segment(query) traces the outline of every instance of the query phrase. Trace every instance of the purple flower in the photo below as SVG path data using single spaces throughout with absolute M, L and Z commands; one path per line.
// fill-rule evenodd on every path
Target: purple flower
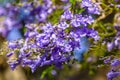
M 5 15 L 6 14 L 6 10 L 4 8 L 0 7 L 0 16 Z
M 29 32 L 29 31 L 25 33 L 25 37 L 33 37 L 37 35 L 39 33 L 35 32 Z
M 51 73 L 54 77 L 57 73 L 56 70 L 52 70 Z
M 115 6 L 118 8 L 120 8 L 120 4 L 119 4 Z
M 64 30 L 69 27 L 69 23 L 68 25 L 65 21 L 62 21 L 62 23 L 61 21 L 59 25 L 58 23 L 58 28 L 60 28 Z
M 41 5 L 37 5 L 35 6 L 31 4 L 30 5 L 26 4 L 23 6 L 24 10 L 23 9 L 24 15 L 23 13 L 19 22 L 24 21 L 26 27 L 25 40 L 19 40 L 14 42 L 10 42 L 9 44 L 9 48 L 13 50 L 14 54 L 17 47 L 18 57 L 17 64 L 14 60 L 13 63 L 11 60 L 10 66 L 14 69 L 17 65 L 28 66 L 31 68 L 32 72 L 34 72 L 35 71 L 37 67 L 41 67 L 45 65 L 49 65 L 53 64 L 57 67 L 62 68 L 63 66 L 61 65 L 71 59 L 72 51 L 76 48 L 80 48 L 80 40 L 82 37 L 86 37 L 93 38 L 96 40 L 100 39 L 99 38 L 97 31 L 93 30 L 95 29 L 88 28 L 86 27 L 94 22 L 94 20 L 92 16 L 91 13 L 83 14 L 84 13 L 78 14 L 72 14 L 72 12 L 71 11 L 67 9 L 61 16 L 58 22 L 60 23 L 52 24 L 47 21 L 47 16 L 49 16 L 54 9 L 52 8 L 54 8 L 51 1 L 49 0 L 43 0 L 43 2 Z M 35 22 L 27 22 L 26 24 L 26 20 L 29 16 L 27 15 L 34 16 L 35 20 Z M 13 20 L 13 24 L 11 21 L 11 17 L 9 21 L 8 19 L 9 25 L 10 26 L 16 24 L 17 21 L 15 20 L 16 18 Z M 38 23 L 42 23 L 42 25 L 37 25 Z M 12 54 L 8 54 L 8 56 L 10 55 Z M 24 11 L 28 10 L 27 11 L 27 12 Z M 13 14 L 9 15 L 12 16 L 12 15 Z M 90 5 L 93 3 L 89 4 Z M 89 7 L 88 5 L 87 7 Z M 91 11 L 92 13 L 92 10 Z M 26 18 L 23 18 L 24 17 Z
M 54 25 L 53 27 L 51 23 L 47 23 L 46 25 L 41 27 L 41 28 L 44 32 L 45 33 L 50 33 L 54 31 Z
M 108 51 L 111 51 L 114 46 L 114 43 L 112 41 L 111 43 L 109 42 L 108 41 L 107 46 Z
M 86 10 L 87 8 L 88 13 L 93 14 L 100 14 L 100 9 L 97 7 L 100 6 L 96 3 L 94 3 L 90 0 L 82 0 L 81 5 L 81 7 L 85 8 Z
M 104 60 L 105 65 L 106 64 L 110 62 L 111 61 L 111 57 L 110 57 Z
M 110 63 L 111 67 L 112 67 L 111 71 L 107 73 L 107 76 L 108 80 L 114 80 L 112 79 L 120 75 L 120 70 L 119 72 L 118 66 L 120 66 L 120 60 L 116 58 L 112 60 L 111 59 L 113 58 L 110 57 L 103 62 L 105 63 Z
M 73 27 L 86 26 L 89 24 L 93 23 L 94 21 L 94 20 L 91 15 L 84 15 L 84 16 L 80 14 L 76 14 L 72 20 L 71 21 L 71 25 L 72 23 Z
M 73 15 L 71 11 L 67 10 L 65 11 L 64 12 L 62 16 L 61 14 L 61 18 L 68 20 L 71 20 L 73 17 Z
M 111 66 L 116 66 L 120 65 L 120 60 L 119 59 L 115 59 L 111 61 Z
M 5 56 L 9 57 L 13 55 L 14 53 L 15 52 L 11 52 L 9 53 Z
M 115 72 L 111 71 L 109 72 L 108 72 L 107 76 L 108 80 L 114 80 L 112 79 L 118 76 L 119 74 L 120 76 L 120 72 Z
M 120 48 L 120 37 L 116 37 L 115 41 L 114 42 L 116 47 L 117 45 L 119 50 Z
M 9 64 L 11 69 L 13 70 L 20 64 L 20 60 L 15 60 L 11 62 L 9 62 Z
M 60 0 L 63 2 L 68 2 L 70 0 Z
M 19 46 L 15 43 L 11 42 L 9 42 L 8 46 L 10 49 L 14 49 L 18 47 Z
M 89 29 L 88 32 L 88 36 L 94 38 L 95 41 L 99 40 L 100 36 L 99 38 L 98 32 L 93 29 Z
M 43 11 L 41 11 L 39 15 L 36 16 L 37 19 L 38 17 L 39 22 L 45 21 L 47 17 L 47 13 Z

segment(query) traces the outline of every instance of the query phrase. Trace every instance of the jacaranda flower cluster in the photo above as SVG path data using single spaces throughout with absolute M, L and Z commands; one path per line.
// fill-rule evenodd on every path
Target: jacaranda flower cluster
M 15 41 L 9 42 L 8 46 L 10 49 L 10 53 L 7 54 L 8 57 L 12 57 L 10 56 L 15 55 L 19 56 L 15 59 L 9 59 L 9 61 L 8 62 L 11 68 L 14 69 L 19 65 L 25 66 L 29 66 L 32 70 L 33 73 L 35 71 L 37 67 L 40 67 L 46 65 L 53 65 L 53 64 L 57 67 L 61 68 L 63 63 L 67 63 L 71 58 L 72 60 L 72 53 L 74 49 L 79 49 L 80 47 L 80 39 L 84 37 L 91 38 L 93 38 L 95 41 L 99 39 L 98 32 L 91 28 L 86 27 L 94 22 L 94 20 L 93 15 L 97 15 L 100 14 L 100 11 L 96 4 L 92 2 L 89 0 L 82 0 L 82 2 L 77 2 L 77 5 L 78 3 L 80 7 L 84 9 L 84 11 L 80 13 L 75 13 L 71 10 L 70 9 L 71 6 L 68 7 L 70 8 L 65 8 L 63 14 L 61 14 L 59 19 L 58 23 L 54 24 L 47 22 L 46 16 L 49 14 L 45 13 L 50 10 L 52 10 L 50 6 L 52 4 L 48 5 L 44 4 L 43 5 L 41 8 L 40 6 L 33 10 L 34 11 L 30 14 L 28 15 L 35 14 L 36 19 L 38 20 L 34 23 L 29 23 L 25 24 L 26 29 L 25 38 L 26 39 L 22 39 Z M 27 11 L 26 10 L 24 11 L 29 13 L 29 11 L 32 9 L 27 9 Z M 36 23 L 37 21 L 42 23 Z M 66 2 L 68 1 L 64 1 L 62 2 Z M 47 1 L 45 0 L 44 0 L 45 2 Z M 50 9 L 47 8 L 50 7 Z M 46 21 L 46 22 L 44 21 L 45 19 Z M 25 17 L 20 17 L 23 18 Z M 24 20 L 27 21 L 29 20 Z M 50 0 L 46 0 L 48 1 Z

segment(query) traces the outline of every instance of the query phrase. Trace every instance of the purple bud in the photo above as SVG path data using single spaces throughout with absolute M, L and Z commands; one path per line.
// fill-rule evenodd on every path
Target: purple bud
M 9 53 L 5 56 L 9 57 L 13 55 L 14 53 L 15 52 L 11 52 Z
M 8 46 L 10 49 L 14 49 L 18 47 L 16 43 L 13 42 L 9 42 Z
M 109 42 L 108 41 L 107 46 L 108 51 L 111 51 L 114 46 L 114 43 L 113 42 Z

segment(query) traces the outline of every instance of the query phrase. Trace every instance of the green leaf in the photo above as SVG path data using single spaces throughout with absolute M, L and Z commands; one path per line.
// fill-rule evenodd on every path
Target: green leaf
M 49 67 L 43 71 L 40 77 L 40 79 L 43 79 L 47 74 L 50 75 L 53 68 L 53 66 Z
M 77 0 L 77 2 L 82 2 L 82 0 Z
M 74 3 L 75 0 L 70 0 L 70 3 Z
M 53 10 L 53 14 L 49 16 L 48 17 L 48 21 L 54 24 L 57 23 L 58 23 L 60 16 L 63 12 L 63 10 L 62 9 L 58 9 L 54 11 Z
M 76 1 L 77 0 L 70 0 L 70 3 L 74 5 Z

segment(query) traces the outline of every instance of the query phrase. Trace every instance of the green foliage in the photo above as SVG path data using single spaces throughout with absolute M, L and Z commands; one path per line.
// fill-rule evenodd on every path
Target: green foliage
M 63 10 L 62 9 L 58 9 L 52 12 L 54 13 L 48 17 L 48 21 L 54 24 L 58 23 L 60 16 L 63 12 Z
M 40 77 L 40 79 L 42 79 L 46 76 L 48 75 L 48 77 L 50 80 L 54 80 L 54 78 L 52 74 L 51 73 L 54 67 L 52 66 L 49 67 L 43 71 Z

